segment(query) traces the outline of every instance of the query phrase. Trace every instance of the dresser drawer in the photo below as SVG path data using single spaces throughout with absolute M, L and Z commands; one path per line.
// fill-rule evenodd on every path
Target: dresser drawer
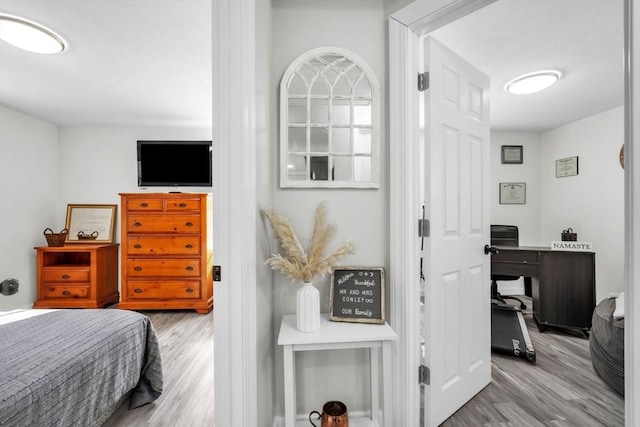
M 164 281 L 130 281 L 127 286 L 126 296 L 130 299 L 165 299 L 169 300 L 174 299 L 198 299 L 201 297 L 200 288 L 200 281 Z
M 90 269 L 75 269 L 53 268 L 42 268 L 42 278 L 44 282 L 86 282 L 90 281 Z
M 200 233 L 200 215 L 130 215 L 127 220 L 127 231 L 130 233 L 151 233 L 160 232 L 183 233 Z
M 43 287 L 44 299 L 88 299 L 90 294 L 90 285 L 82 286 L 49 285 L 45 284 Z
M 130 198 L 128 198 L 125 207 L 127 211 L 156 211 L 161 212 L 163 209 L 163 200 L 161 199 Z
M 126 262 L 126 271 L 130 277 L 159 277 L 163 276 L 176 277 L 200 277 L 200 259 L 128 259 Z
M 199 212 L 201 205 L 199 199 L 170 199 L 170 198 L 166 200 L 165 208 L 167 212 L 188 211 L 194 211 Z
M 200 237 L 194 236 L 192 237 L 130 237 L 127 241 L 127 248 L 128 254 L 136 256 L 143 255 L 200 255 Z

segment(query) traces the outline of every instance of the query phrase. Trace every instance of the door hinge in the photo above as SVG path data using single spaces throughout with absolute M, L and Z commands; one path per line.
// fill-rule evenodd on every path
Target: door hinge
M 214 265 L 213 268 L 213 281 L 216 282 L 220 282 L 221 280 L 221 266 L 219 265 Z
M 420 365 L 419 368 L 419 384 L 424 385 L 430 385 L 430 369 L 424 365 Z
M 422 91 L 429 89 L 429 72 L 424 72 L 422 73 L 418 73 L 418 90 L 422 92 Z
M 430 235 L 430 223 L 429 219 L 419 219 L 418 222 L 418 237 L 429 237 Z

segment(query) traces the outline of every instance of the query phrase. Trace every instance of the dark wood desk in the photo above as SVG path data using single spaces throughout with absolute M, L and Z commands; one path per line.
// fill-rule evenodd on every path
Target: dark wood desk
M 533 247 L 521 246 L 517 247 L 497 246 L 499 253 L 492 255 L 491 268 L 492 274 L 524 276 L 529 287 L 533 303 L 533 314 L 540 330 L 544 331 L 549 326 L 581 330 L 586 333 L 591 327 L 592 314 L 595 307 L 595 253 L 591 252 L 556 251 L 546 247 Z

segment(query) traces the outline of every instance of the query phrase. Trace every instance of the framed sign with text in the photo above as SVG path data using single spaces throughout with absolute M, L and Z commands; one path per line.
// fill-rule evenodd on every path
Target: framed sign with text
M 499 192 L 499 204 L 526 204 L 526 183 L 518 182 L 508 182 L 506 183 L 500 183 Z
M 65 243 L 114 243 L 115 235 L 115 223 L 116 219 L 117 205 L 97 204 L 67 204 L 66 227 L 68 231 Z
M 523 164 L 523 145 L 501 145 L 501 164 Z
M 578 169 L 578 156 L 572 156 L 574 157 L 565 158 L 556 160 L 556 178 L 578 175 L 579 170 Z
M 385 280 L 384 269 L 380 267 L 337 267 L 332 270 L 330 285 L 330 300 L 329 304 L 330 320 L 335 321 L 381 324 L 385 324 Z

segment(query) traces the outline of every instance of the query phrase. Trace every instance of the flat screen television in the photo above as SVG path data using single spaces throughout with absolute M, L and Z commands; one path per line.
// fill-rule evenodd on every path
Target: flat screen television
M 137 159 L 138 187 L 157 186 L 191 186 L 208 187 L 212 186 L 212 141 L 160 141 L 138 140 L 137 145 Z

